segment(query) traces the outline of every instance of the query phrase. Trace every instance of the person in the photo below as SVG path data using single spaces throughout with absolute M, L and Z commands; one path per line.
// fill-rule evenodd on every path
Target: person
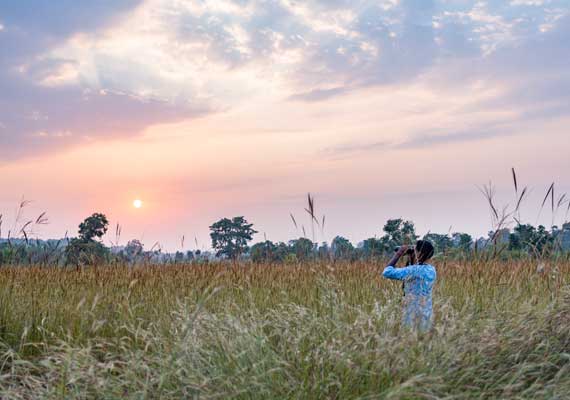
M 403 281 L 404 294 L 403 315 L 403 324 L 407 327 L 415 330 L 426 331 L 430 329 L 432 321 L 432 291 L 437 275 L 435 267 L 427 263 L 434 256 L 434 246 L 428 241 L 421 240 L 417 242 L 415 247 L 411 248 L 407 246 L 403 246 L 399 248 L 383 272 L 383 277 L 389 279 Z M 411 260 L 408 266 L 401 268 L 396 267 L 397 263 L 404 254 L 409 255 Z

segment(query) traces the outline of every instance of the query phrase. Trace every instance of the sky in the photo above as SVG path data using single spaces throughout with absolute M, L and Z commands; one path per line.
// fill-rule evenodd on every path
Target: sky
M 259 232 L 255 240 L 286 241 L 306 234 L 312 236 L 310 218 L 304 210 L 309 191 L 315 198 L 317 215 L 326 217 L 325 228 L 315 228 L 315 241 L 328 241 L 340 234 L 354 242 L 380 235 L 387 218 L 413 219 L 420 233 L 464 231 L 483 236 L 492 228 L 492 218 L 479 188 L 491 181 L 496 187 L 498 206 L 514 205 L 515 197 L 510 168 L 516 168 L 520 186 L 529 185 L 530 193 L 521 210 L 522 222 L 552 224 L 551 209 L 538 213 L 547 188 L 555 181 L 556 199 L 570 189 L 567 173 L 570 167 L 570 0 L 374 0 L 100 0 L 89 2 L 70 0 L 3 0 L 0 4 L 0 211 L 3 222 L 1 236 L 17 228 L 17 208 L 22 198 L 29 201 L 20 222 L 46 212 L 50 223 L 34 229 L 41 239 L 76 235 L 78 223 L 95 211 L 107 214 L 112 226 L 105 242 L 124 244 L 131 239 L 140 239 L 148 248 L 158 242 L 165 250 L 209 249 L 208 226 L 222 217 L 245 216 Z M 553 216 L 556 224 L 564 223 L 565 209 Z M 140 210 L 132 206 L 135 198 L 144 202 Z M 115 225 L 121 225 L 121 237 L 115 237 Z

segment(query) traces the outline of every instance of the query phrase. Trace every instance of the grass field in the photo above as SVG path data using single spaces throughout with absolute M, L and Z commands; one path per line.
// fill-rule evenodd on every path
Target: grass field
M 570 390 L 570 262 L 548 263 L 543 273 L 537 272 L 537 262 L 439 262 L 434 301 L 435 322 L 433 331 L 421 336 L 399 328 L 401 286 L 378 277 L 383 266 L 369 263 L 343 264 L 311 264 L 291 266 L 233 266 L 220 265 L 152 267 L 103 267 L 81 270 L 25 268 L 0 268 L 0 398 L 95 399 L 178 399 L 182 398 L 297 399 L 529 398 L 569 398 Z

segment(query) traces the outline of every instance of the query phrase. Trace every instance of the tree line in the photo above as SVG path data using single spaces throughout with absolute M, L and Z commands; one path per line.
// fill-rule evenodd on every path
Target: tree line
M 343 236 L 337 236 L 330 242 L 317 243 L 304 236 L 284 243 L 267 240 L 249 246 L 257 232 L 253 225 L 242 216 L 221 219 L 210 226 L 211 246 L 214 252 L 193 251 L 165 253 L 156 248 L 146 250 L 139 240 L 131 240 L 123 247 L 103 245 L 102 238 L 108 232 L 109 222 L 103 213 L 95 213 L 84 220 L 79 226 L 77 236 L 71 239 L 42 241 L 23 238 L 0 240 L 0 265 L 66 265 L 79 266 L 113 263 L 137 264 L 142 263 L 175 263 L 208 262 L 212 260 L 243 260 L 258 263 L 290 263 L 317 260 L 337 261 L 380 260 L 392 255 L 395 248 L 403 244 L 412 244 L 420 238 L 413 222 L 402 219 L 390 219 L 383 226 L 379 236 L 366 239 L 356 245 Z M 560 229 L 555 226 L 548 230 L 543 226 L 536 227 L 526 224 L 518 224 L 512 231 L 505 228 L 489 233 L 487 238 L 474 239 L 467 233 L 457 232 L 449 234 L 428 233 L 421 238 L 431 241 L 439 254 L 449 257 L 468 257 L 479 253 L 502 257 L 541 257 L 568 253 L 570 249 L 570 224 L 566 223 Z

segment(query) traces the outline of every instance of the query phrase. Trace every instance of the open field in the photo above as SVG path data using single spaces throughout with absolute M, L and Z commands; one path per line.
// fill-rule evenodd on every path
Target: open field
M 243 266 L 207 265 L 148 267 L 102 267 L 79 270 L 27 268 L 0 268 L 0 397 L 5 399 L 132 398 L 140 399 L 217 398 L 362 398 L 567 398 L 570 393 L 570 262 L 547 263 L 544 273 L 537 272 L 537 262 L 439 262 L 434 300 L 435 322 L 433 331 L 420 337 L 399 328 L 400 285 L 378 277 L 383 266 L 370 263 Z

